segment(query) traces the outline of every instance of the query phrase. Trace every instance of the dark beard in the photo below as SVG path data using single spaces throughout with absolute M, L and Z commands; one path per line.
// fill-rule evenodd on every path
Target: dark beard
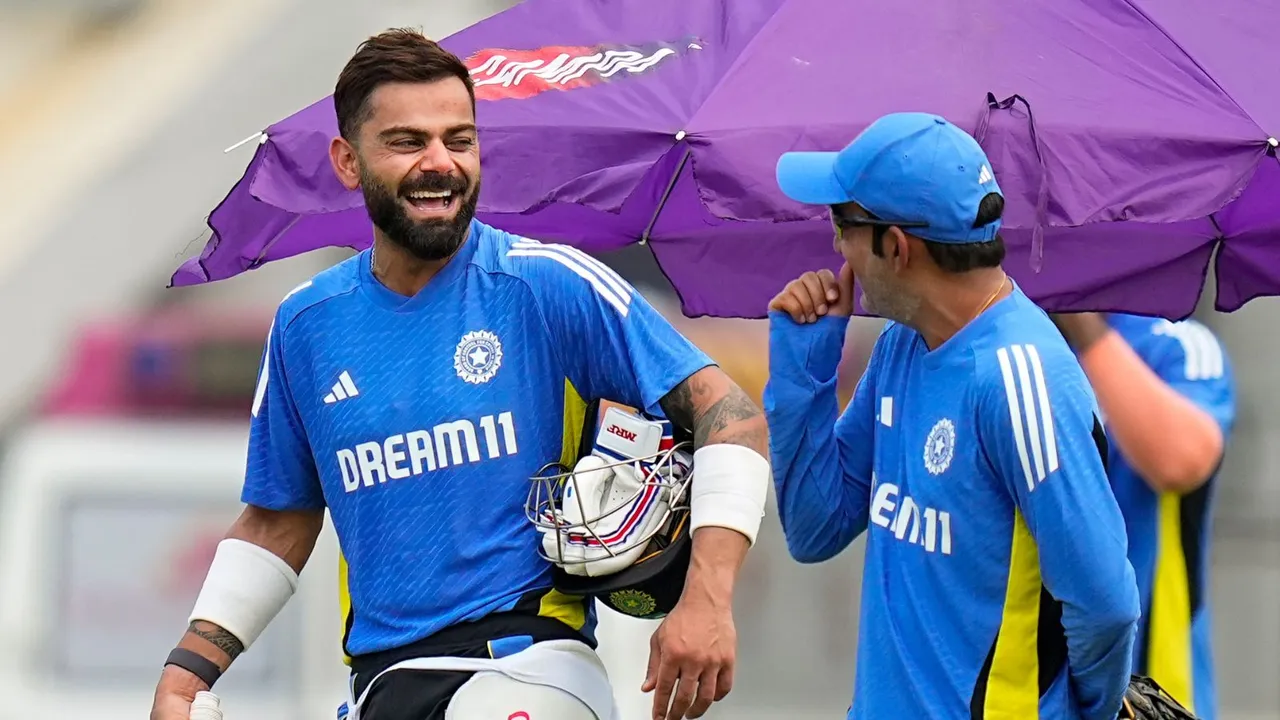
M 361 186 L 368 214 L 373 224 L 382 231 L 389 240 L 422 261 L 438 261 L 451 257 L 465 241 L 470 224 L 476 213 L 479 190 L 479 178 L 464 198 L 454 201 L 462 203 L 451 220 L 412 221 L 401 205 L 399 197 L 362 170 Z M 431 174 L 411 183 L 407 183 L 400 188 L 400 198 L 419 190 L 437 191 L 450 190 L 457 196 L 468 191 L 466 179 L 436 174 Z

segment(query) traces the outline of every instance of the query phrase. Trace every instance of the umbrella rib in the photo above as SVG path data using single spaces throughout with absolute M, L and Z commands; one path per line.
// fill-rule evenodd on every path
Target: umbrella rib
M 1163 36 L 1211 82 L 1235 107 L 1246 118 L 1252 122 L 1265 134 L 1269 129 L 1264 127 L 1253 115 L 1248 112 L 1230 92 L 1210 73 L 1206 67 L 1179 42 L 1175 39 L 1165 27 L 1147 12 L 1135 0 L 1125 0 L 1125 3 L 1145 20 Z
M 260 267 L 263 263 L 267 253 L 271 250 L 274 245 L 280 240 L 302 219 L 303 215 L 299 213 L 293 216 L 288 223 L 265 244 L 260 252 L 252 262 L 251 267 Z
M 785 2 L 778 2 L 768 17 L 763 20 L 756 29 L 754 33 L 728 65 L 712 87 L 704 96 L 685 124 L 687 129 L 695 126 L 698 115 L 710 99 L 714 97 L 726 81 L 743 62 L 748 53 L 759 40 L 764 31 L 772 24 L 783 9 Z
M 675 185 L 691 155 L 691 149 L 686 146 L 680 161 L 669 180 L 649 222 L 642 234 L 639 241 L 639 245 L 646 245 L 660 214 L 673 190 Z

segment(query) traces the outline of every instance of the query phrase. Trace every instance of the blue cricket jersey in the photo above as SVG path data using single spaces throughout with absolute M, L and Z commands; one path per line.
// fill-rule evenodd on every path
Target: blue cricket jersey
M 779 512 L 791 554 L 802 562 L 820 562 L 837 555 L 860 533 L 867 532 L 856 679 L 850 718 L 925 717 L 935 719 L 1115 718 L 1127 685 L 1139 604 L 1122 518 L 1107 481 L 1094 395 L 1075 357 L 1047 316 L 1017 289 L 932 352 L 911 328 L 889 322 L 879 339 L 852 400 L 837 420 L 836 372 L 849 319 L 829 316 L 811 325 L 797 325 L 782 313 L 771 313 L 771 374 L 765 395 Z
M 1216 475 L 1190 494 L 1156 493 L 1133 469 L 1113 444 L 1110 479 L 1127 524 L 1130 559 L 1136 575 L 1143 611 L 1134 660 L 1134 672 L 1150 676 L 1200 718 L 1214 720 L 1217 706 L 1213 669 L 1208 578 L 1212 501 L 1216 488 Z M 1111 315 L 1108 322 L 1163 381 L 1217 420 L 1225 438 L 1229 438 L 1235 419 L 1235 391 L 1231 365 L 1221 345 L 1208 328 L 1193 320 L 1178 322 L 1140 316 Z
M 538 556 L 540 537 L 524 513 L 531 478 L 547 462 L 574 462 L 587 401 L 601 397 L 661 415 L 659 399 L 711 360 L 678 333 L 643 297 L 603 263 L 573 248 L 527 240 L 473 221 L 468 239 L 454 258 L 416 295 L 408 299 L 389 290 L 372 275 L 368 250 L 323 272 L 288 295 L 274 316 L 254 404 L 243 502 L 273 510 L 328 509 L 341 545 L 346 654 L 356 656 L 405 646 L 455 624 L 513 610 L 560 620 L 593 642 L 591 602 L 551 590 L 550 564 Z

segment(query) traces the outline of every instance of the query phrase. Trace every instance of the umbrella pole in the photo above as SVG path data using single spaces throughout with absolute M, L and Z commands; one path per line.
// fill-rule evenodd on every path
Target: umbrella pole
M 691 149 L 686 146 L 686 148 L 659 201 L 651 218 L 641 236 L 639 243 L 641 246 L 646 245 L 658 218 L 675 185 L 691 155 Z

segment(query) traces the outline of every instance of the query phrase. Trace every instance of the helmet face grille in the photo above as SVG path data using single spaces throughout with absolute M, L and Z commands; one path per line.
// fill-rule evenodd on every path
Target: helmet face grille
M 624 467 L 641 479 L 638 487 L 621 494 L 609 491 L 598 507 L 589 507 L 584 499 L 590 497 L 579 477 L 581 473 L 558 463 L 548 463 L 533 477 L 525 505 L 526 518 L 544 534 L 554 533 L 554 552 L 540 542 L 538 552 L 543 558 L 557 564 L 566 563 L 599 562 L 647 545 L 656 538 L 661 542 L 659 548 L 668 546 L 672 529 L 678 532 L 687 521 L 688 489 L 693 479 L 691 443 L 683 442 L 644 458 L 621 460 L 600 460 L 589 472 L 610 471 Z M 639 502 L 647 502 L 655 493 L 659 502 L 654 510 L 660 517 L 648 522 L 648 530 L 617 540 L 601 536 L 601 525 L 617 525 Z M 587 545 L 599 550 L 594 557 L 566 560 L 565 549 L 570 544 Z M 637 562 L 641 562 L 653 553 L 646 552 Z M 684 518 L 673 524 L 672 517 Z

